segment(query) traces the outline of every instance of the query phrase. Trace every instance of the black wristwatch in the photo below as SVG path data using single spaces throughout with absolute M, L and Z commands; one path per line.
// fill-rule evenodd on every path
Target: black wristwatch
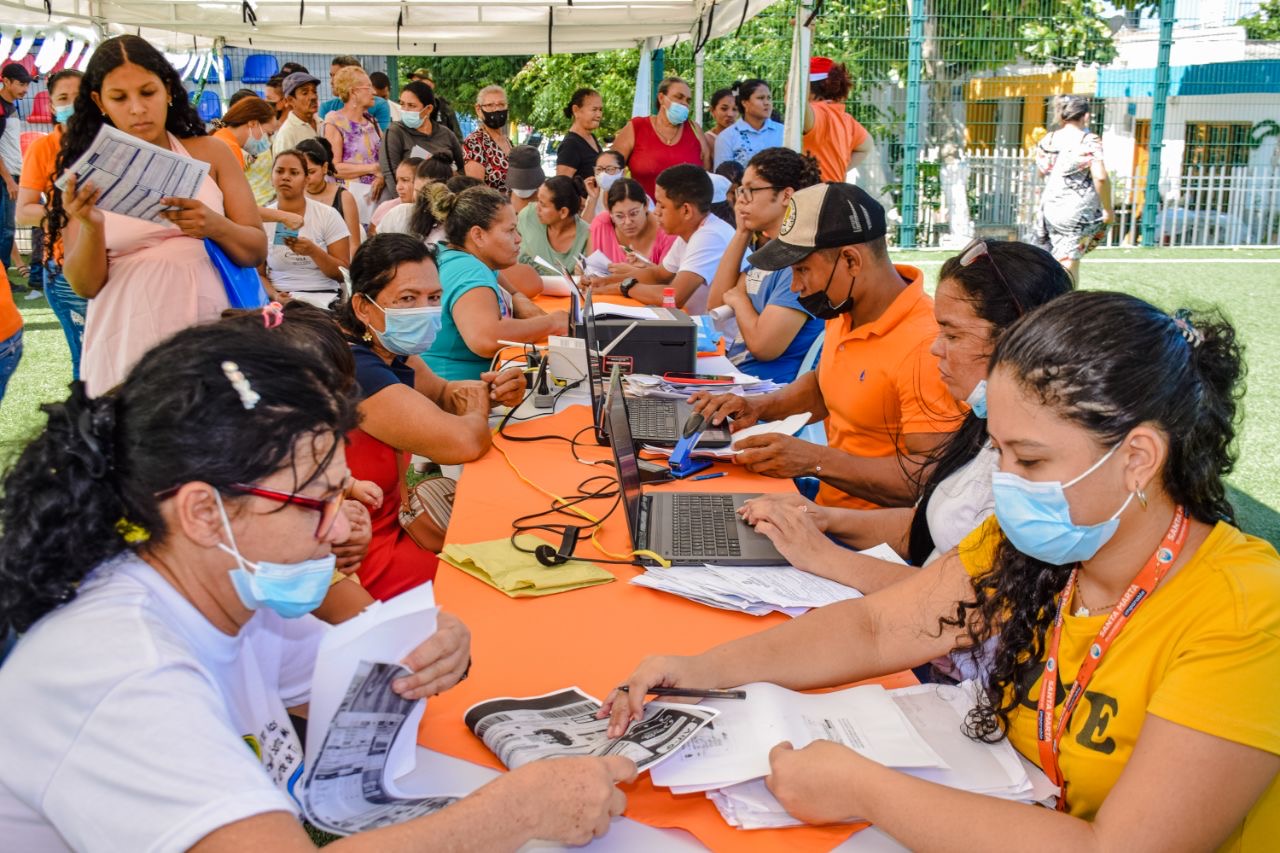
M 638 282 L 636 278 L 632 277 L 628 277 L 621 282 L 619 286 L 621 295 L 626 298 L 629 298 L 630 291 Z

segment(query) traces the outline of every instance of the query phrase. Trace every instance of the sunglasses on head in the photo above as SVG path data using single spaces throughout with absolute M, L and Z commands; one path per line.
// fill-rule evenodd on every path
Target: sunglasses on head
M 1018 316 L 1021 317 L 1025 312 L 1016 294 L 991 253 L 986 242 L 980 240 L 974 242 L 964 250 L 960 257 L 959 263 L 961 267 L 968 267 L 980 258 L 986 258 L 1004 286 L 1016 309 Z

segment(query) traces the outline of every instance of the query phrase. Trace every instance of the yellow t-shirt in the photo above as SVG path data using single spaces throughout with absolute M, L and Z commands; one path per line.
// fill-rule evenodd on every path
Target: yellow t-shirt
M 1148 713 L 1195 730 L 1280 755 L 1280 561 L 1280 557 L 1267 542 L 1246 535 L 1226 523 L 1218 523 L 1194 555 L 1133 616 L 1102 660 L 1060 743 L 1060 763 L 1067 785 L 1070 813 L 1092 820 L 1127 763 Z M 1267 789 L 1220 851 L 1273 851 L 1280 836 L 1280 776 Z M 1106 620 L 1106 614 L 1079 618 L 1066 613 L 1058 661 L 1060 678 L 1069 690 L 1089 646 Z M 971 576 L 978 577 L 990 568 L 1000 535 L 997 520 L 992 516 L 960 544 L 960 558 Z M 1009 739 L 1023 756 L 1040 765 L 1036 730 L 1036 701 L 1040 689 L 1038 676 L 1025 703 L 1011 715 Z M 1059 709 L 1068 690 L 1059 684 Z

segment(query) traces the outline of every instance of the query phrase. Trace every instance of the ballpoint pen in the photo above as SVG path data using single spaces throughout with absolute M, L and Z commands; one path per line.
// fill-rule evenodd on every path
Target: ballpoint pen
M 747 695 L 745 690 L 725 690 L 681 688 L 653 687 L 646 690 L 646 695 L 673 697 L 700 698 L 709 699 L 730 699 L 745 700 Z M 617 688 L 620 692 L 629 693 L 628 685 L 622 685 Z

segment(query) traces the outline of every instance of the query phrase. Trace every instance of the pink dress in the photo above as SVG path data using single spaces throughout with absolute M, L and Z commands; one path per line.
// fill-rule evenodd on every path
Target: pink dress
M 217 320 L 229 304 L 221 278 L 209 258 L 202 240 L 186 236 L 175 226 L 104 212 L 108 278 L 98 295 L 89 301 L 84 337 L 81 373 L 91 395 L 101 395 L 122 382 L 133 365 L 153 346 L 177 332 L 195 324 Z M 206 176 L 196 198 L 215 212 L 223 213 L 223 194 L 212 177 Z M 190 156 L 176 137 L 168 135 L 173 151 Z
M 605 211 L 597 215 L 592 221 L 590 227 L 591 240 L 594 249 L 606 255 L 612 263 L 625 263 L 625 251 L 619 243 L 609 212 Z M 668 234 L 659 227 L 648 257 L 655 264 L 660 264 L 667 253 L 678 238 Z

